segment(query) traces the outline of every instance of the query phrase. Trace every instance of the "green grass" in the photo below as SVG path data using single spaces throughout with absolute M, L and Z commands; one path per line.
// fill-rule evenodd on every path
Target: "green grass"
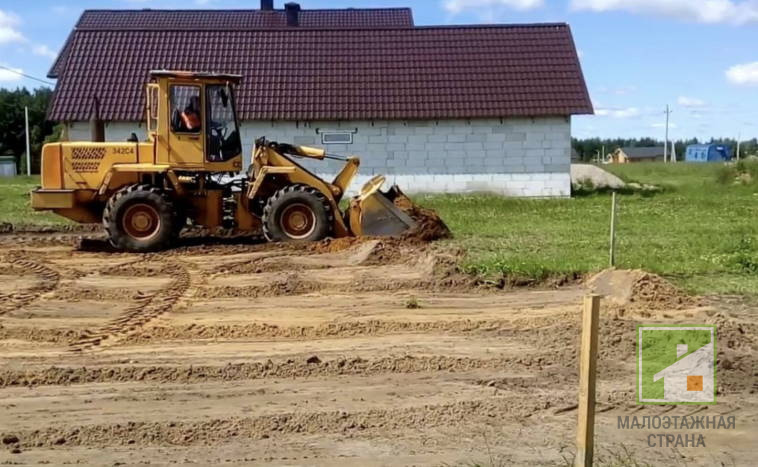
M 732 169 L 720 164 L 655 164 L 604 166 L 627 181 L 660 186 L 661 191 L 619 194 L 617 267 L 640 268 L 666 276 L 692 292 L 758 295 L 758 176 L 743 177 L 741 183 L 734 183 L 740 174 L 758 173 L 754 165 Z M 431 195 L 414 197 L 419 203 L 437 210 L 453 231 L 455 238 L 446 242 L 465 250 L 464 269 L 491 279 L 514 276 L 530 279 L 544 279 L 551 276 L 581 274 L 602 270 L 608 265 L 610 193 L 593 193 L 569 199 L 537 200 L 511 199 L 488 195 Z M 30 209 L 28 192 L 39 183 L 37 178 L 18 177 L 0 180 L 0 223 L 7 222 L 19 225 L 61 225 L 69 222 L 52 214 L 35 212 Z
M 0 177 L 0 224 L 9 223 L 15 226 L 41 226 L 64 225 L 70 224 L 70 222 L 59 216 L 46 212 L 37 212 L 32 210 L 30 206 L 30 191 L 39 185 L 39 176 L 28 177 L 24 176 L 16 177 Z
M 720 175 L 723 165 L 666 164 L 640 164 L 606 167 L 627 181 L 658 185 L 662 188 L 661 192 L 620 194 L 617 230 L 617 266 L 623 268 L 640 268 L 666 276 L 692 292 L 749 294 L 758 292 L 758 183 L 736 184 Z M 453 231 L 455 238 L 449 242 L 466 250 L 464 269 L 494 279 L 509 275 L 540 279 L 551 276 L 593 272 L 608 267 L 610 194 L 599 193 L 563 200 L 523 200 L 484 195 L 439 195 L 416 197 L 420 203 L 437 210 Z

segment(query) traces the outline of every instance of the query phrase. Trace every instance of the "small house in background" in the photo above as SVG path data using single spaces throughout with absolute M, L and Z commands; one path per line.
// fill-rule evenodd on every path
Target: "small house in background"
M 731 146 L 720 144 L 704 144 L 700 145 L 691 145 L 686 148 L 686 162 L 722 162 L 731 160 L 733 156 Z
M 649 162 L 664 161 L 664 155 L 665 151 L 663 146 L 658 147 L 625 147 L 616 149 L 610 156 L 610 162 L 620 164 L 628 163 Z
M 15 158 L 14 156 L 0 156 L 0 177 L 12 177 L 17 175 L 17 168 Z

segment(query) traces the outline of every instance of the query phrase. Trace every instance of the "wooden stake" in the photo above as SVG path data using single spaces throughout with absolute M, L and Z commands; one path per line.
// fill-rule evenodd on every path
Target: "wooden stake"
M 598 342 L 598 327 L 600 304 L 600 295 L 589 295 L 584 298 L 582 322 L 582 331 L 580 357 L 580 379 L 577 436 L 577 451 L 574 464 L 575 467 L 591 467 L 593 460 L 596 371 L 597 348 Z
M 612 205 L 610 225 L 610 242 L 609 263 L 609 267 L 615 267 L 615 254 L 616 232 L 616 214 L 617 208 L 616 193 L 615 190 L 612 194 Z

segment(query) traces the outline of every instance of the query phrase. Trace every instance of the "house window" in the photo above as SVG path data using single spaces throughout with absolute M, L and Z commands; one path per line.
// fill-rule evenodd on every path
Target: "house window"
M 353 144 L 353 131 L 320 131 L 322 144 Z

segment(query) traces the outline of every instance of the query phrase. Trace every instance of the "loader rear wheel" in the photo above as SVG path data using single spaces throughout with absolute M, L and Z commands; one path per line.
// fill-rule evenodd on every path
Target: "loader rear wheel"
M 116 248 L 132 252 L 145 252 L 156 251 L 168 247 L 178 234 L 177 221 L 173 204 L 169 198 L 158 188 L 148 185 L 131 185 L 115 193 L 109 200 L 103 213 L 103 222 L 111 244 Z
M 326 237 L 331 233 L 334 220 L 334 213 L 331 205 L 325 196 L 315 188 L 305 185 L 292 185 L 281 189 L 268 199 L 263 212 L 263 228 L 264 234 L 269 241 L 317 241 Z

